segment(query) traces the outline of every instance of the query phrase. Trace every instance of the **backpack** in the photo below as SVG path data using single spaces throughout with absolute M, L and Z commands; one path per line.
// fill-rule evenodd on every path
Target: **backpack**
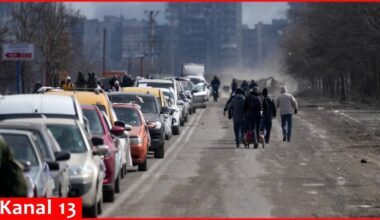
M 252 96 L 252 95 L 247 99 L 248 107 L 247 109 L 248 113 L 256 113 L 261 111 L 262 109 L 262 104 L 261 99 L 257 96 Z

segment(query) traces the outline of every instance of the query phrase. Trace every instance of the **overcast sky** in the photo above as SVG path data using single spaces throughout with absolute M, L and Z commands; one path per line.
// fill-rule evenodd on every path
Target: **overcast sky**
M 159 10 L 160 12 L 157 18 L 158 22 L 161 23 L 165 22 L 164 12 L 166 3 L 69 3 L 72 7 L 76 9 L 80 9 L 82 13 L 89 18 L 95 18 L 102 19 L 104 15 L 115 15 L 117 16 L 122 15 L 126 18 L 136 18 L 140 19 L 144 17 L 144 10 Z M 284 18 L 286 13 L 286 9 L 288 8 L 287 3 L 243 3 L 243 24 L 247 24 L 252 27 L 259 22 L 270 23 L 272 19 L 280 18 Z

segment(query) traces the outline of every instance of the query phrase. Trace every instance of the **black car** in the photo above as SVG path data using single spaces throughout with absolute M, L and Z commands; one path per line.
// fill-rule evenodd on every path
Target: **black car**
M 149 132 L 151 139 L 151 144 L 149 148 L 150 151 L 154 151 L 155 158 L 164 158 L 165 151 L 164 147 L 165 143 L 165 121 L 164 114 L 168 114 L 169 109 L 165 107 L 161 108 L 159 103 L 155 96 L 149 94 L 133 93 L 128 93 L 119 92 L 115 93 L 112 93 L 108 95 L 111 102 L 116 103 L 134 103 L 140 105 L 140 106 L 148 127 L 149 127 Z

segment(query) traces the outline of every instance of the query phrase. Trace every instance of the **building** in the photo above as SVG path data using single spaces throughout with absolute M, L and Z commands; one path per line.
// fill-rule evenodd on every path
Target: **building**
M 172 42 L 177 46 L 173 46 L 176 50 L 172 55 L 177 57 L 173 58 L 176 67 L 179 67 L 183 63 L 191 62 L 196 63 L 205 63 L 209 72 L 219 72 L 226 68 L 233 66 L 239 66 L 241 55 L 241 20 L 242 12 L 241 3 L 168 3 L 166 13 L 166 17 L 171 28 Z
M 259 23 L 254 26 L 256 27 L 252 29 L 246 26 L 243 27 L 242 34 L 242 62 L 244 67 L 253 68 L 258 68 L 262 65 L 271 60 L 277 54 L 279 54 L 280 42 L 283 31 L 288 24 L 288 21 L 285 19 L 280 19 L 276 20 L 273 20 L 271 24 L 267 24 Z

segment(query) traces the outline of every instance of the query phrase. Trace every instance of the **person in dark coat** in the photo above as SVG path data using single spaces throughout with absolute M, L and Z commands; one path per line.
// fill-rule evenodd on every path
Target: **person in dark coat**
M 262 92 L 263 96 L 263 113 L 262 124 L 262 128 L 265 132 L 265 142 L 269 144 L 271 131 L 272 125 L 272 121 L 276 116 L 276 107 L 274 98 L 268 96 L 268 89 L 266 88 L 264 88 Z
M 228 111 L 229 113 L 229 118 L 233 120 L 233 122 L 235 138 L 236 147 L 239 148 L 242 135 L 243 135 L 245 122 L 244 109 L 245 100 L 244 91 L 241 89 L 237 89 L 235 94 L 227 103 L 224 112 Z
M 254 81 L 256 80 L 252 80 L 249 86 L 250 91 L 251 90 L 258 87 L 258 84 Z
M 249 86 L 246 80 L 243 80 L 243 81 L 240 86 L 241 89 L 245 92 L 249 90 Z
M 263 110 L 262 105 L 262 101 L 258 93 L 257 88 L 254 88 L 247 97 L 245 101 L 244 107 L 246 116 L 247 125 L 247 129 L 251 130 L 253 135 L 254 148 L 258 148 L 258 141 L 260 129 L 261 121 L 261 111 Z
M 231 84 L 231 95 L 236 93 L 237 88 L 238 90 L 238 85 L 236 80 L 234 77 Z

